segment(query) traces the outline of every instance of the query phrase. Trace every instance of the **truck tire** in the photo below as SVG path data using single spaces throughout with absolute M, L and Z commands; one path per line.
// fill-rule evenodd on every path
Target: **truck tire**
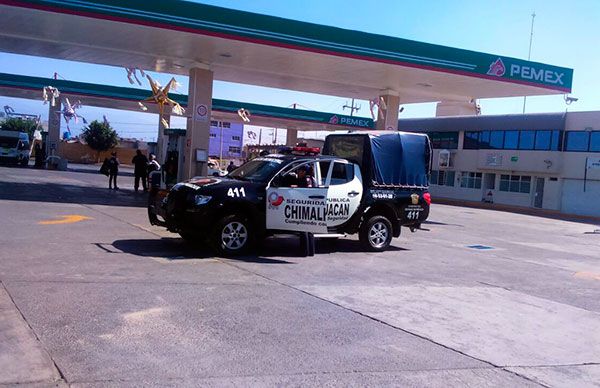
M 226 256 L 236 256 L 246 253 L 251 246 L 253 241 L 253 232 L 248 218 L 242 215 L 236 215 L 232 214 L 222 217 L 216 224 L 210 238 L 210 242 L 214 249 L 219 255 Z
M 359 233 L 360 241 L 367 250 L 375 252 L 380 252 L 386 250 L 391 243 L 393 231 L 391 223 L 386 217 L 380 215 L 376 215 L 371 217 L 365 222 L 361 226 Z

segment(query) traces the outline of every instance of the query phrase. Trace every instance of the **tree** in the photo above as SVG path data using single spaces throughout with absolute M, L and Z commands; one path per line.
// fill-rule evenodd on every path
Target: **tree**
M 94 150 L 98 152 L 98 160 L 100 152 L 109 150 L 117 146 L 118 142 L 118 137 L 116 131 L 112 129 L 108 123 L 100 122 L 95 120 L 83 129 L 82 136 L 86 143 Z
M 30 119 L 24 119 L 16 117 L 10 117 L 12 118 L 7 118 L 4 122 L 0 123 L 0 130 L 23 132 L 28 133 L 30 141 L 33 139 L 34 133 L 36 129 L 41 129 L 41 128 L 37 121 Z

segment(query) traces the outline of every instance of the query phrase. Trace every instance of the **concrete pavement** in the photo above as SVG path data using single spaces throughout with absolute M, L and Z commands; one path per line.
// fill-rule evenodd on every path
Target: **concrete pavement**
M 599 226 L 488 210 L 434 205 L 427 232 L 410 233 L 407 229 L 389 252 L 373 254 L 362 252 L 353 236 L 334 242 L 319 241 L 315 258 L 299 257 L 296 238 L 268 239 L 257 254 L 235 259 L 216 258 L 204 248 L 188 246 L 176 236 L 147 224 L 144 194 L 133 194 L 133 177 L 120 177 L 118 192 L 107 190 L 105 179 L 90 167 L 64 172 L 0 167 L 0 212 L 4 221 L 0 238 L 0 384 L 99 386 L 271 386 L 275 385 L 348 386 L 600 386 L 600 235 L 592 233 Z M 85 217 L 75 223 L 39 224 L 71 215 Z

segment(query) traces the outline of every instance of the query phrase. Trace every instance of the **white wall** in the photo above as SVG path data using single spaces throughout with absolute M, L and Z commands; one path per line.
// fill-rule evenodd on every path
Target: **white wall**
M 543 197 L 543 208 L 546 209 L 556 210 L 560 210 L 561 204 L 562 180 L 552 181 L 546 177 L 545 181 Z
M 478 202 L 482 200 L 482 189 L 477 189 L 461 188 L 458 182 L 456 182 L 454 187 L 447 186 L 443 186 L 431 185 L 429 190 L 434 200 L 436 196 L 441 198 L 456 199 L 471 201 L 478 201 Z
M 575 179 L 565 179 L 563 183 L 561 212 L 583 215 L 600 216 L 600 181 L 588 181 L 586 185 L 586 192 L 583 191 L 583 180 Z

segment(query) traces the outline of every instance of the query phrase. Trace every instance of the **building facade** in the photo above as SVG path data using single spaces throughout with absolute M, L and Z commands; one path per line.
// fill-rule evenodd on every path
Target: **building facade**
M 244 125 L 240 123 L 236 123 L 223 121 L 211 121 L 209 144 L 209 156 L 217 159 L 221 158 L 225 160 L 236 159 L 240 159 L 242 156 L 244 129 Z
M 433 151 L 431 186 L 431 193 L 435 197 L 472 201 L 483 201 L 527 207 L 555 210 L 570 214 L 600 216 L 600 112 L 575 112 L 569 113 L 489 116 L 469 116 L 416 119 L 404 119 L 399 121 L 399 130 L 428 133 L 432 141 Z

